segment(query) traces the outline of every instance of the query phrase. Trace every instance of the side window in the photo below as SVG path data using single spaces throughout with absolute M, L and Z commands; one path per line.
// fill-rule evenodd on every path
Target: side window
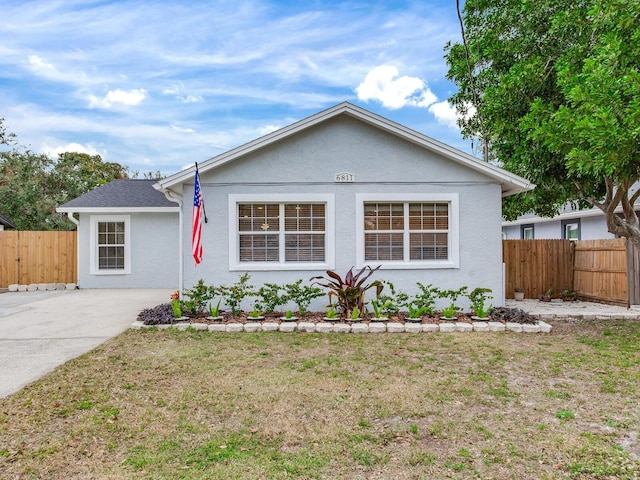
M 131 270 L 130 265 L 130 216 L 106 216 L 92 216 L 90 223 L 91 249 L 90 254 L 90 273 L 98 275 L 107 274 L 129 274 Z
M 580 219 L 574 219 L 570 220 L 564 220 L 561 222 L 562 228 L 562 238 L 572 240 L 580 240 L 581 236 L 580 225 Z
M 521 238 L 524 239 L 534 239 L 534 225 L 532 224 L 521 225 Z

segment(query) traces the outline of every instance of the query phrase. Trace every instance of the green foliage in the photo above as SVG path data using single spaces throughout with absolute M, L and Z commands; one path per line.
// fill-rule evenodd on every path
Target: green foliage
M 118 178 L 127 178 L 127 168 L 117 163 L 103 162 L 99 155 L 92 156 L 87 154 L 69 152 L 61 154 L 54 160 L 43 154 L 39 154 L 26 150 L 14 149 L 6 152 L 0 152 L 0 212 L 10 218 L 20 229 L 35 230 L 75 229 L 75 225 L 63 214 L 55 212 L 56 207 L 81 195 L 98 186 Z
M 360 311 L 357 305 L 351 311 L 350 315 L 350 319 L 353 320 L 361 319 L 360 318 Z
M 180 300 L 176 299 L 172 299 L 170 304 L 172 309 L 172 311 L 175 317 L 178 318 L 182 317 L 181 303 Z
M 191 289 L 185 289 L 183 293 L 182 307 L 189 313 L 193 315 L 197 315 L 206 311 L 207 303 L 215 296 L 215 289 L 204 284 L 204 279 L 200 279 Z
M 326 308 L 325 317 L 325 318 L 332 319 L 336 319 L 338 315 L 334 305 L 330 305 Z
M 434 311 L 435 303 L 440 294 L 440 290 L 436 287 L 433 287 L 431 283 L 426 286 L 419 282 L 416 283 L 419 289 L 419 293 L 414 296 L 413 304 L 417 306 L 417 308 L 421 309 L 425 312 L 422 314 L 432 314 Z
M 282 287 L 272 283 L 266 283 L 261 287 L 260 287 L 256 293 L 261 300 L 259 302 L 260 308 L 264 313 L 272 314 L 278 306 L 283 305 L 290 299 L 288 297 L 284 292 L 281 294 Z
M 217 290 L 224 300 L 225 304 L 231 309 L 231 313 L 238 315 L 242 313 L 241 306 L 243 299 L 253 294 L 253 286 L 249 283 L 250 275 L 246 272 L 239 280 L 239 281 L 230 286 L 220 286 Z
M 304 316 L 308 309 L 311 302 L 316 298 L 323 296 L 324 292 L 320 288 L 307 285 L 302 285 L 302 278 L 293 283 L 287 284 L 284 287 L 288 299 L 296 304 L 298 308 L 299 315 Z
M 220 317 L 220 309 L 219 309 L 222 299 L 219 299 L 216 305 L 212 307 L 212 304 L 209 304 L 209 312 L 211 317 L 216 318 Z
M 486 306 L 486 302 L 493 297 L 489 295 L 493 290 L 486 288 L 477 287 L 468 294 L 468 298 L 470 302 L 471 308 L 477 317 L 486 318 L 491 310 L 492 305 Z
M 443 290 L 439 291 L 439 298 L 445 299 L 449 300 L 450 304 L 446 307 L 442 309 L 442 313 L 445 317 L 452 318 L 454 317 L 456 312 L 461 311 L 461 307 L 457 306 L 455 304 L 460 296 L 465 296 L 468 288 L 464 286 L 456 290 L 454 289 L 447 290 Z
M 395 286 L 392 282 L 384 281 L 382 283 L 383 287 L 387 287 L 383 295 L 381 287 L 376 298 L 372 303 L 374 310 L 378 308 L 381 314 L 391 315 L 396 314 L 400 311 L 400 307 L 404 305 L 408 299 L 408 294 L 396 290 Z
M 503 206 L 503 213 L 509 220 L 529 211 L 549 217 L 568 202 L 580 207 L 595 206 L 605 211 L 609 232 L 640 241 L 637 217 L 632 206 L 640 195 L 632 187 L 640 178 L 640 40 L 640 0 L 549 0 L 523 3 L 515 0 L 480 0 L 465 3 L 463 13 L 466 44 L 447 45 L 448 78 L 457 84 L 459 90 L 449 100 L 463 116 L 459 122 L 466 137 L 488 142 L 492 161 L 515 173 L 525 176 L 538 186 L 534 191 L 507 198 Z M 623 211 L 622 217 L 614 214 L 619 206 Z
M 380 266 L 373 268 L 366 266 L 354 274 L 352 267 L 343 278 L 335 272 L 330 270 L 326 271 L 326 277 L 320 276 L 312 277 L 311 280 L 323 280 L 323 282 L 314 282 L 319 285 L 329 289 L 329 300 L 331 304 L 331 297 L 336 295 L 337 301 L 337 305 L 349 316 L 352 310 L 357 307 L 360 312 L 365 311 L 365 292 L 371 288 L 376 287 L 378 296 L 384 285 L 377 280 L 365 285 L 365 283 Z

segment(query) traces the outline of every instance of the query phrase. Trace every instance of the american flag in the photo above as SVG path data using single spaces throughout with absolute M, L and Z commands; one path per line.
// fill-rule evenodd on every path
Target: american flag
M 192 217 L 192 252 L 196 265 L 201 263 L 203 254 L 202 243 L 202 225 L 204 214 L 203 212 L 204 206 L 200 185 L 199 177 L 199 173 L 196 167 L 195 179 L 194 194 Z

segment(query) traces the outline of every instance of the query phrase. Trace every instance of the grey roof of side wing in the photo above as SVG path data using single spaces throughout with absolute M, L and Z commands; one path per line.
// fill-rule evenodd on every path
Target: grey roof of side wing
M 0 224 L 4 225 L 7 227 L 17 229 L 17 225 L 15 224 L 6 217 L 2 215 L 0 215 Z
M 101 209 L 138 208 L 149 208 L 153 209 L 160 208 L 178 208 L 177 204 L 168 200 L 163 193 L 152 187 L 158 180 L 125 179 L 127 180 L 114 180 L 98 187 L 58 207 L 57 211 L 76 211 L 76 209 L 90 209 L 94 208 Z

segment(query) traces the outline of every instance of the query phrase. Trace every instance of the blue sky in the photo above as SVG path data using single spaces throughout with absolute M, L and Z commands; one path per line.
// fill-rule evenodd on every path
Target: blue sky
M 455 123 L 455 114 L 446 101 L 456 87 L 444 78 L 447 70 L 442 49 L 448 40 L 459 41 L 460 33 L 454 1 L 280 1 L 254 0 L 169 2 L 157 1 L 99 1 L 54 0 L 30 2 L 0 0 L 0 117 L 4 117 L 6 129 L 17 134 L 21 145 L 52 155 L 65 151 L 84 151 L 144 172 L 154 170 L 172 173 L 346 100 L 472 154 L 470 141 L 463 140 Z

